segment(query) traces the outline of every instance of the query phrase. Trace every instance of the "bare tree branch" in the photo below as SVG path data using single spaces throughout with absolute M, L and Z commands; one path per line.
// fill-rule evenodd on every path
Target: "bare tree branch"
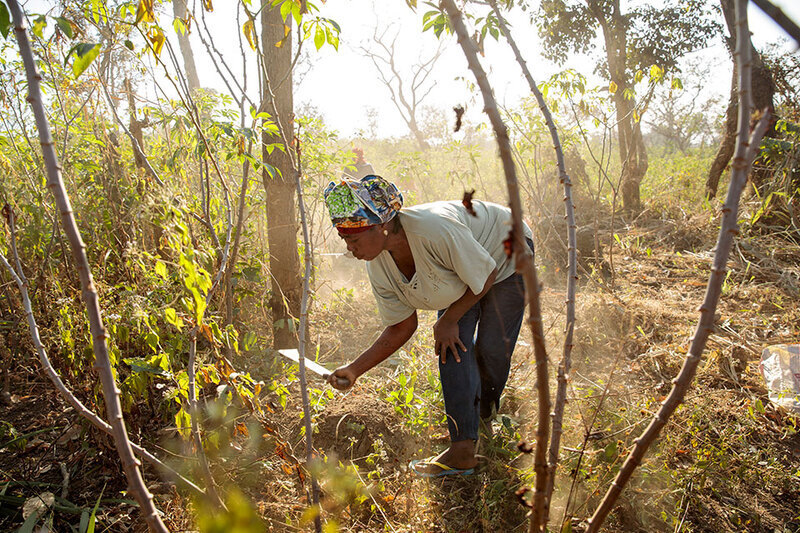
M 301 311 L 299 329 L 299 362 L 301 377 L 301 387 L 305 388 L 302 395 L 304 414 L 304 422 L 306 441 L 306 457 L 309 464 L 314 460 L 313 454 L 312 427 L 310 415 L 311 411 L 309 397 L 305 380 L 305 356 L 307 352 L 308 310 L 308 303 L 310 291 L 310 279 L 312 270 L 311 249 L 311 243 L 302 187 L 302 167 L 301 150 L 299 138 L 295 137 L 295 142 L 297 169 L 296 184 L 299 210 L 303 232 L 304 254 L 304 266 L 303 289 L 301 300 Z M 319 502 L 319 487 L 315 477 L 312 477 L 312 500 L 316 506 Z M 316 530 L 320 532 L 321 526 L 318 513 L 315 519 Z
M 408 89 L 403 82 L 407 77 L 396 64 L 396 47 L 399 31 L 395 33 L 387 45 L 387 34 L 392 27 L 387 27 L 380 35 L 376 27 L 371 40 L 378 47 L 378 51 L 363 45 L 359 48 L 372 62 L 382 82 L 390 92 L 392 102 L 400 114 L 421 149 L 425 150 L 429 147 L 422 133 L 419 128 L 417 118 L 419 107 L 434 87 L 434 84 L 428 85 L 427 89 L 423 89 L 438 60 L 441 56 L 442 50 L 441 41 L 437 48 L 429 58 L 416 64 L 411 68 L 412 74 Z
M 118 115 L 112 98 L 103 82 L 99 80 L 99 83 L 108 101 L 109 106 L 116 121 L 131 141 L 132 145 L 146 167 L 148 172 L 151 176 L 161 187 L 165 184 L 150 163 L 146 155 L 136 139 Z
M 83 242 L 80 235 L 64 185 L 41 95 L 40 83 L 41 77 L 38 72 L 28 38 L 22 11 L 17 0 L 7 0 L 8 5 L 13 17 L 15 33 L 26 71 L 29 93 L 28 99 L 34 113 L 47 174 L 47 185 L 53 194 L 60 213 L 65 232 L 69 240 L 80 277 L 83 297 L 89 320 L 95 358 L 95 368 L 100 376 L 107 412 L 114 432 L 114 441 L 128 481 L 130 491 L 139 504 L 144 519 L 151 531 L 162 533 L 168 531 L 160 518 L 139 470 L 139 462 L 134 455 L 130 445 L 122 413 L 119 393 L 111 367 L 106 340 L 107 334 L 103 324 L 99 303 Z
M 700 317 L 682 368 L 674 380 L 672 389 L 659 410 L 641 436 L 636 439 L 634 446 L 589 522 L 587 533 L 597 532 L 648 449 L 675 410 L 682 401 L 694 377 L 709 335 L 714 329 L 714 315 L 720 297 L 722 284 L 726 276 L 728 259 L 734 236 L 738 233 L 737 223 L 739 198 L 745 186 L 753 157 L 769 124 L 770 111 L 766 110 L 751 136 L 749 130 L 752 105 L 751 86 L 751 50 L 747 14 L 747 0 L 735 0 L 736 11 L 737 49 L 735 53 L 739 72 L 739 109 L 737 142 L 727 199 L 722 210 L 722 220 L 712 267 L 704 300 L 700 308 Z
M 778 7 L 773 4 L 768 0 L 752 0 L 754 3 L 789 35 L 793 38 L 800 48 L 800 27 L 795 23 Z
M 564 190 L 565 216 L 567 220 L 567 246 L 568 252 L 566 318 L 565 335 L 562 359 L 559 365 L 557 375 L 557 389 L 552 418 L 552 434 L 549 446 L 549 460 L 544 512 L 541 518 L 545 523 L 536 525 L 539 529 L 544 529 L 549 518 L 550 503 L 554 486 L 555 474 L 559 456 L 560 441 L 563 430 L 562 422 L 566 401 L 575 323 L 575 297 L 577 278 L 577 261 L 576 228 L 571 190 L 572 184 L 566 168 L 557 129 L 549 109 L 541 92 L 538 88 L 513 38 L 502 14 L 498 8 L 495 0 L 488 0 L 498 20 L 502 32 L 508 41 L 521 68 L 532 92 L 535 96 L 548 127 L 555 151 L 560 180 Z
M 484 102 L 484 111 L 489 118 L 494 130 L 507 185 L 512 216 L 512 226 L 511 233 L 516 270 L 522 274 L 524 280 L 529 309 L 528 323 L 532 332 L 536 365 L 538 400 L 537 442 L 534 457 L 535 482 L 533 511 L 530 524 L 530 532 L 537 533 L 544 530 L 545 499 L 548 473 L 546 453 L 549 439 L 549 414 L 550 410 L 549 381 L 539 294 L 540 289 L 533 257 L 524 239 L 522 212 L 519 190 L 507 129 L 500 116 L 490 84 L 478 58 L 478 52 L 474 42 L 470 37 L 461 14 L 453 0 L 442 0 L 440 6 L 446 12 L 482 94 Z

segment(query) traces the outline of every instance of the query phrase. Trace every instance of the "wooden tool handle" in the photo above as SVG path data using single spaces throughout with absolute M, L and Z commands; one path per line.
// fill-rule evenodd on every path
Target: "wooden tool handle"
M 345 388 L 349 388 L 351 385 L 350 380 L 336 376 L 334 376 L 336 381 L 336 384 L 340 387 Z M 324 378 L 327 382 L 331 376 L 331 374 L 326 374 L 328 375 L 323 375 L 323 380 Z

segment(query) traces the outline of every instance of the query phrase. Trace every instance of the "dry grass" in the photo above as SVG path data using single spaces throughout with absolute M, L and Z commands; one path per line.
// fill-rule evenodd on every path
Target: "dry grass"
M 607 531 L 750 531 L 755 532 L 800 531 L 800 439 L 797 419 L 770 406 L 757 369 L 762 346 L 800 339 L 797 245 L 746 232 L 738 244 L 718 314 L 718 330 L 712 335 L 699 372 L 685 402 L 646 459 L 607 525 Z M 513 493 L 531 482 L 532 461 L 516 449 L 516 442 L 533 436 L 536 411 L 529 332 L 523 331 L 493 439 L 481 442 L 482 462 L 478 474 L 467 478 L 421 480 L 408 471 L 408 460 L 432 455 L 448 445 L 434 357 L 430 356 L 432 313 L 426 313 L 415 337 L 402 351 L 363 378 L 349 394 L 334 393 L 313 380 L 315 443 L 322 465 L 315 470 L 323 485 L 323 519 L 337 523 L 340 531 L 449 532 L 526 531 L 526 510 Z M 642 219 L 622 236 L 614 254 L 612 279 L 582 277 L 578 298 L 576 342 L 561 457 L 550 527 L 557 531 L 565 520 L 578 526 L 593 510 L 638 434 L 648 422 L 681 365 L 706 285 L 715 229 L 706 214 L 670 222 Z M 260 415 L 232 407 L 217 429 L 228 435 L 213 457 L 219 484 L 242 491 L 270 531 L 309 531 L 307 510 L 309 483 L 296 377 L 280 363 L 251 358 L 235 362 L 277 389 L 262 392 Z M 378 335 L 380 327 L 361 265 L 337 266 L 338 279 L 321 270 L 317 279 L 327 281 L 313 309 L 311 339 L 319 347 L 320 361 L 331 368 L 354 357 Z M 557 281 L 548 283 L 543 292 L 543 310 L 552 369 L 561 355 L 564 292 Z M 0 462 L 8 479 L 51 480 L 22 470 L 46 457 L 44 449 L 32 448 L 22 452 L 0 451 Z M 158 504 L 169 513 L 172 527 L 183 530 L 195 527 L 189 502 L 168 485 L 157 493 Z M 87 459 L 78 442 L 61 447 L 67 460 L 94 463 L 116 483 L 120 482 L 99 458 Z M 75 493 L 86 496 L 77 503 L 89 505 L 98 480 L 73 480 Z M 38 379 L 32 370 L 17 374 L 11 389 L 30 388 Z M 108 505 L 106 526 L 127 509 Z M 19 421 L 35 416 L 16 403 Z M 140 438 L 156 434 L 142 422 Z M 51 401 L 43 412 L 58 413 Z M 107 449 L 95 441 L 88 450 Z M 41 397 L 54 394 L 43 384 Z

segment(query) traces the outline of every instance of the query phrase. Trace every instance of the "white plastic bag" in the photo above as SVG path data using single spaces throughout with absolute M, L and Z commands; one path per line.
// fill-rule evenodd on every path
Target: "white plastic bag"
M 763 351 L 760 366 L 761 373 L 765 380 L 769 395 L 769 399 L 775 404 L 800 414 L 800 345 L 796 344 L 790 345 L 783 344 L 766 347 Z

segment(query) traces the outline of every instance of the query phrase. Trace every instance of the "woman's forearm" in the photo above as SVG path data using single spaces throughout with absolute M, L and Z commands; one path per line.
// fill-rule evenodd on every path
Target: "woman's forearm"
M 466 312 L 486 294 L 493 285 L 497 275 L 497 269 L 495 268 L 488 277 L 481 292 L 476 294 L 468 287 L 465 293 L 457 300 L 451 304 L 445 312 L 442 317 L 451 322 L 457 323 Z
M 415 310 L 408 318 L 399 323 L 386 328 L 375 342 L 354 361 L 348 365 L 353 372 L 358 376 L 366 372 L 386 359 L 406 343 L 414 333 L 417 327 L 417 314 Z

